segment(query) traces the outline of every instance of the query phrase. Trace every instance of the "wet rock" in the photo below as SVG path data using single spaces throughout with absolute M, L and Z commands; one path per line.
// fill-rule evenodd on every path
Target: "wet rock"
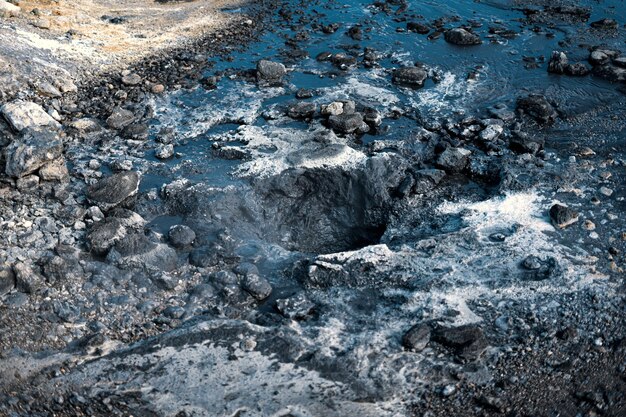
M 482 43 L 482 42 L 479 36 L 465 29 L 461 28 L 455 28 L 449 30 L 445 32 L 444 37 L 447 42 L 452 44 L 464 46 L 474 45 L 478 45 Z
M 189 263 L 194 266 L 202 268 L 206 268 L 214 266 L 219 263 L 219 253 L 215 249 L 211 247 L 205 246 L 206 247 L 195 248 L 190 254 L 189 259 Z
M 173 157 L 174 155 L 174 146 L 171 144 L 168 144 L 164 145 L 160 145 L 155 151 L 155 157 L 162 160 L 168 159 Z
M 518 131 L 514 131 L 509 139 L 509 148 L 515 152 L 520 153 L 525 153 L 536 154 L 543 149 L 544 145 L 544 139 L 540 137 L 532 136 L 525 132 Z
M 305 319 L 310 316 L 315 308 L 315 304 L 303 295 L 299 293 L 298 295 L 284 299 L 278 299 L 276 302 L 276 308 L 283 316 L 292 319 L 298 319 L 300 320 Z
M 36 272 L 29 266 L 24 263 L 20 262 L 13 265 L 13 272 L 15 276 L 16 289 L 21 292 L 28 294 L 32 294 L 43 288 L 44 284 L 43 277 Z
M 505 104 L 501 103 L 495 105 L 488 110 L 491 116 L 507 122 L 513 121 L 515 118 L 515 113 L 508 108 Z
M 196 234 L 190 227 L 183 225 L 175 225 L 170 228 L 168 232 L 168 238 L 171 245 L 177 248 L 182 248 L 190 246 L 194 242 L 196 238 Z
M 521 265 L 527 271 L 525 274 L 525 278 L 532 281 L 541 281 L 557 277 L 561 271 L 558 263 L 555 258 L 549 257 L 545 260 L 533 255 L 531 255 L 524 259 Z
M 0 297 L 1 297 L 7 294 L 15 288 L 15 275 L 12 269 L 8 267 L 4 266 L 0 268 Z
M 124 237 L 126 236 L 128 230 L 124 226 L 121 221 L 115 218 L 110 218 L 95 224 L 91 229 L 87 237 L 87 242 L 91 251 L 97 255 L 106 255 L 113 246 Z
M 417 171 L 414 175 L 416 181 L 414 187 L 415 192 L 419 194 L 425 193 L 430 191 L 440 183 L 446 175 L 445 171 L 436 169 L 424 169 Z
M 17 101 L 5 104 L 0 108 L 0 112 L 14 130 L 20 132 L 28 128 L 48 127 L 59 128 L 60 124 L 49 115 L 42 107 L 35 103 L 23 101 Z
M 430 32 L 430 28 L 426 25 L 418 22 L 408 22 L 407 25 L 407 31 L 412 32 L 414 32 L 420 34 L 427 34 Z
M 344 113 L 344 103 L 342 102 L 337 101 L 331 103 L 327 105 L 322 105 L 321 108 L 321 114 L 325 116 L 333 116 L 340 115 Z
M 489 124 L 480 132 L 479 137 L 482 141 L 490 142 L 498 139 L 504 130 L 503 126 L 499 124 Z
M 319 62 L 323 62 L 330 61 L 332 58 L 334 53 L 326 51 L 320 53 L 316 56 L 316 60 Z
M 62 144 L 55 132 L 48 130 L 41 130 L 27 129 L 22 138 L 11 143 L 5 150 L 5 156 L 6 162 L 5 171 L 7 175 L 19 178 L 32 173 L 48 163 L 56 160 L 62 156 L 63 150 Z
M 4 0 L 0 0 L 0 17 L 15 17 L 20 15 L 21 9 L 20 7 L 9 2 Z
M 370 127 L 375 128 L 381 126 L 383 122 L 383 117 L 381 113 L 377 109 L 371 108 L 365 108 L 363 114 L 364 120 Z
M 539 123 L 549 123 L 554 121 L 557 117 L 557 113 L 552 106 L 546 99 L 544 96 L 536 94 L 532 94 L 526 97 L 520 98 L 517 101 L 517 110 L 531 117 Z
M 423 324 L 417 324 L 410 329 L 403 335 L 402 340 L 402 344 L 405 349 L 413 351 L 418 352 L 424 349 L 430 341 L 431 334 L 431 330 L 429 325 Z
M 356 66 L 357 64 L 357 58 L 354 57 L 347 54 L 342 53 L 338 53 L 332 55 L 330 59 L 334 66 L 344 71 Z
M 98 132 L 102 130 L 102 126 L 100 124 L 96 119 L 88 118 L 82 118 L 72 122 L 68 125 L 71 131 L 73 131 L 82 136 L 92 133 Z
M 358 41 L 363 40 L 363 31 L 361 27 L 359 26 L 353 26 L 346 32 L 347 36 L 348 36 L 353 39 Z
M 577 222 L 579 218 L 578 212 L 566 206 L 559 204 L 554 204 L 551 208 L 549 212 L 550 218 L 554 226 L 560 229 L 565 228 L 570 225 Z
M 567 75 L 574 76 L 585 76 L 589 74 L 591 70 L 584 64 L 582 63 L 573 63 L 575 64 L 570 64 L 565 67 L 565 72 Z
M 436 164 L 439 167 L 449 172 L 459 172 L 463 170 L 468 164 L 469 156 L 471 153 L 469 150 L 461 148 L 455 148 L 449 147 L 441 153 L 437 159 Z
M 553 51 L 548 65 L 548 72 L 558 74 L 564 74 L 566 68 L 568 64 L 568 59 L 565 53 L 557 51 Z
M 446 328 L 438 328 L 433 334 L 433 340 L 447 347 L 453 348 L 458 356 L 467 360 L 475 360 L 482 354 L 487 347 L 488 343 L 481 328 L 473 324 L 456 327 Z
M 288 112 L 289 117 L 300 120 L 305 119 L 309 119 L 313 117 L 317 111 L 317 104 L 312 102 L 299 102 L 294 104 L 289 107 Z
M 89 200 L 102 209 L 106 211 L 111 209 L 121 204 L 138 193 L 140 178 L 139 173 L 134 170 L 129 172 L 121 172 L 110 176 L 101 180 L 88 188 L 87 193 Z
M 281 63 L 266 60 L 262 60 L 257 63 L 257 67 L 256 71 L 257 81 L 261 83 L 268 83 L 272 84 L 281 82 L 283 78 L 286 74 L 286 70 L 285 66 Z
M 120 130 L 134 122 L 136 118 L 134 114 L 130 111 L 120 107 L 116 107 L 106 121 L 108 126 L 113 129 Z
M 132 123 L 121 130 L 120 136 L 126 139 L 146 141 L 148 138 L 149 128 L 146 123 Z
M 601 50 L 593 50 L 590 54 L 589 58 L 589 62 L 593 65 L 604 65 L 610 62 L 611 58 L 611 55 L 607 52 L 609 51 Z
M 616 30 L 620 27 L 617 21 L 613 19 L 607 18 L 605 18 L 591 23 L 590 26 L 593 28 L 603 30 Z
M 314 93 L 312 90 L 300 88 L 296 93 L 296 95 L 295 95 L 297 99 L 308 99 L 314 97 Z
M 331 128 L 336 132 L 346 134 L 367 132 L 370 129 L 364 121 L 362 114 L 358 113 L 354 113 L 350 114 L 342 113 L 343 114 L 330 116 L 328 120 Z
M 254 273 L 250 273 L 245 275 L 242 285 L 243 289 L 251 295 L 257 300 L 261 301 L 269 297 L 272 291 L 272 287 L 270 283 L 265 279 Z
M 613 64 L 618 66 L 622 68 L 626 68 L 626 57 L 618 57 L 613 60 Z
M 424 69 L 416 67 L 407 67 L 405 68 L 401 68 L 394 71 L 393 74 L 392 80 L 395 84 L 413 87 L 414 88 L 420 88 L 424 86 L 425 81 L 428 77 L 428 73 Z
M 594 75 L 605 79 L 612 82 L 626 82 L 626 68 L 619 67 L 614 65 L 606 64 L 608 65 L 598 66 L 594 67 L 593 73 Z
M 61 158 L 55 161 L 50 162 L 41 167 L 38 172 L 38 176 L 45 181 L 63 181 L 67 180 L 69 176 L 69 172 L 66 165 L 65 160 Z
M 142 233 L 131 233 L 120 239 L 110 251 L 107 256 L 107 260 L 123 268 L 133 268 L 154 269 L 169 272 L 176 268 L 178 263 L 178 258 L 175 250 L 165 244 L 153 242 Z

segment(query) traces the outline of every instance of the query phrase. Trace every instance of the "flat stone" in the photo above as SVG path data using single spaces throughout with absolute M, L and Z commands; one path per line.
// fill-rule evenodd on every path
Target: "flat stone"
M 431 334 L 431 330 L 429 325 L 423 324 L 418 324 L 410 328 L 403 336 L 402 339 L 402 345 L 408 350 L 414 351 L 418 352 L 422 350 L 426 347 L 430 340 Z
M 396 84 L 408 86 L 415 88 L 420 88 L 424 86 L 425 81 L 428 77 L 428 73 L 424 69 L 416 67 L 407 67 L 395 70 L 393 73 L 392 81 Z
M 433 340 L 443 345 L 454 349 L 457 355 L 462 358 L 468 360 L 474 360 L 478 358 L 488 346 L 487 341 L 481 328 L 473 324 L 455 327 L 438 329 L 433 335 Z
M 122 129 L 135 121 L 135 115 L 131 111 L 124 109 L 120 107 L 116 107 L 106 121 L 107 124 L 110 128 L 118 130 Z
M 568 226 L 577 222 L 579 218 L 578 212 L 566 206 L 560 204 L 556 204 L 551 207 L 549 214 L 552 222 L 554 226 L 560 229 L 566 228 Z
M 21 138 L 11 143 L 5 150 L 5 155 L 6 163 L 5 170 L 6 174 L 12 177 L 19 178 L 31 174 L 48 163 L 59 159 L 63 153 L 63 146 L 58 137 L 57 133 L 49 130 L 40 130 L 28 129 Z
M 0 108 L 0 112 L 8 122 L 14 130 L 20 132 L 27 128 L 33 128 L 47 126 L 56 128 L 60 128 L 60 124 L 51 117 L 42 107 L 35 103 L 22 101 L 15 101 L 4 105 Z
M 465 29 L 461 28 L 454 28 L 446 31 L 444 37 L 447 42 L 453 44 L 462 46 L 479 45 L 483 42 L 482 41 L 479 36 Z
M 138 193 L 140 178 L 139 173 L 135 171 L 128 171 L 115 174 L 101 180 L 88 188 L 87 193 L 88 199 L 103 210 L 109 210 L 119 205 L 123 202 Z

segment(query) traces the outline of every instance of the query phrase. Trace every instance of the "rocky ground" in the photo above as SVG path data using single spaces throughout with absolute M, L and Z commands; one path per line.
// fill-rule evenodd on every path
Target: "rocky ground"
M 296 2 L 255 3 L 220 23 L 207 24 L 203 1 L 149 4 L 136 1 L 113 13 L 106 3 L 88 10 L 59 2 L 30 13 L 31 3 L 21 2 L 21 12 L 3 3 L 0 36 L 27 30 L 30 39 L 44 31 L 66 31 L 84 9 L 90 17 L 68 39 L 48 42 L 97 45 L 95 55 L 116 61 L 103 67 L 74 63 L 24 42 L 3 43 L 5 86 L 0 125 L 1 166 L 0 189 L 0 413 L 8 415 L 185 415 L 367 416 L 400 415 L 626 416 L 626 328 L 623 255 L 626 248 L 624 170 L 626 65 L 617 46 L 624 35 L 624 22 L 590 19 L 590 11 L 582 6 L 520 3 L 523 30 L 539 32 L 561 25 L 576 26 L 590 44 L 571 54 L 577 34 L 544 61 L 524 57 L 524 64 L 557 77 L 588 77 L 589 82 L 609 82 L 616 95 L 583 112 L 545 92 L 516 91 L 514 103 L 488 106 L 441 120 L 413 114 L 389 97 L 392 88 L 421 90 L 443 81 L 436 69 L 425 64 L 384 67 L 376 51 L 321 52 L 316 60 L 328 64 L 328 80 L 357 69 L 376 71 L 387 83 L 368 101 L 358 94 L 336 95 L 297 84 L 297 64 L 308 39 L 306 31 L 330 34 L 339 29 L 322 14 Z M 485 32 L 448 16 L 432 21 L 420 20 L 407 2 L 388 1 L 365 5 L 385 19 L 402 23 L 407 32 L 463 48 L 486 47 Z M 282 58 L 258 56 L 254 67 L 213 70 L 264 33 L 289 29 Z M 209 95 L 212 116 L 193 119 L 192 105 L 176 98 L 176 91 L 220 91 L 226 79 L 242 81 L 230 109 Z M 236 123 L 239 127 L 210 136 L 210 158 L 194 159 L 194 147 L 209 128 Z M 244 101 L 251 93 L 269 99 L 288 94 L 289 101 L 255 107 Z M 411 132 L 391 139 L 383 133 L 398 120 L 410 120 Z M 14 62 L 24 55 L 41 57 L 19 78 Z M 371 27 L 351 25 L 345 37 L 361 43 Z M 234 169 L 226 177 L 213 173 L 218 163 Z M 167 116 L 179 107 L 189 111 L 173 122 Z M 153 42 L 168 47 L 154 54 L 144 52 Z M 51 79 L 41 60 L 60 68 Z M 145 31 L 175 18 L 172 28 Z M 516 36 L 499 28 L 488 32 L 498 37 Z M 78 68 L 99 76 L 69 76 Z M 96 23 L 109 28 L 94 39 Z M 171 45 L 180 36 L 194 40 Z

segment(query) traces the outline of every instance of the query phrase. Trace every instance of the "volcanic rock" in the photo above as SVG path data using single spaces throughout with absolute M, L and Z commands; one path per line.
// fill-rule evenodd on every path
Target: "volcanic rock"
M 474 45 L 478 45 L 482 43 L 482 41 L 479 36 L 465 29 L 461 28 L 454 28 L 446 31 L 444 37 L 447 42 L 457 45 L 464 46 Z
M 128 172 L 121 172 L 110 176 L 101 180 L 87 189 L 87 196 L 92 202 L 103 210 L 109 210 L 119 205 L 134 195 L 138 193 L 140 179 L 138 171 L 130 171 Z

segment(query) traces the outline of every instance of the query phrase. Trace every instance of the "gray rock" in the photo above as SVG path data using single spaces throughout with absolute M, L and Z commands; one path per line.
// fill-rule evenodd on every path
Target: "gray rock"
M 179 306 L 170 306 L 163 310 L 163 315 L 168 318 L 177 320 L 183 317 L 185 313 L 185 309 Z
M 116 243 L 107 256 L 107 260 L 123 268 L 133 268 L 154 269 L 169 272 L 176 268 L 178 263 L 178 257 L 174 249 L 165 244 L 153 242 L 142 233 L 133 233 L 127 235 Z
M 605 18 L 600 20 L 592 22 L 590 26 L 596 29 L 607 30 L 616 30 L 619 28 L 619 24 L 615 19 Z
M 560 204 L 556 204 L 551 207 L 549 212 L 550 218 L 552 222 L 555 227 L 561 229 L 565 228 L 570 225 L 577 222 L 579 218 L 578 212 L 570 208 Z
M 469 150 L 461 148 L 456 148 L 448 147 L 445 151 L 441 153 L 437 159 L 436 164 L 439 167 L 449 172 L 459 172 L 463 170 L 468 164 L 469 156 L 471 153 Z
M 119 205 L 131 197 L 137 194 L 139 188 L 140 178 L 139 173 L 135 171 L 121 172 L 110 176 L 101 180 L 87 189 L 87 198 L 104 211 L 109 210 Z
M 526 271 L 524 274 L 525 279 L 533 281 L 541 281 L 554 278 L 559 276 L 561 272 L 561 269 L 557 261 L 554 257 L 549 257 L 544 260 L 536 256 L 532 255 L 524 259 L 521 265 Z
M 566 74 L 572 76 L 585 76 L 589 74 L 591 70 L 584 64 L 582 63 L 573 63 L 575 64 L 570 64 L 566 66 L 565 71 Z
M 317 110 L 317 104 L 312 102 L 299 102 L 294 104 L 289 107 L 288 112 L 289 117 L 296 119 L 308 119 L 312 118 L 315 114 Z
M 97 223 L 92 227 L 87 237 L 87 241 L 91 251 L 97 255 L 106 255 L 113 246 L 124 237 L 126 236 L 127 230 L 117 218 L 110 218 L 105 221 Z
M 15 275 L 12 269 L 8 267 L 0 267 L 0 297 L 5 295 L 15 288 Z
M 465 29 L 461 28 L 454 28 L 445 32 L 444 39 L 449 43 L 462 46 L 477 45 L 481 44 L 482 42 L 479 36 Z
M 334 115 L 329 117 L 329 124 L 331 128 L 335 131 L 339 133 L 349 134 L 357 132 L 362 133 L 369 131 L 369 127 L 364 121 L 362 114 L 358 113 L 346 114 L 345 112 L 339 115 Z
M 471 324 L 462 326 L 447 328 L 441 328 L 434 332 L 433 336 L 433 340 L 447 347 L 453 348 L 458 356 L 467 360 L 475 360 L 482 354 L 487 347 L 488 343 L 481 328 L 476 325 Z
M 56 133 L 49 130 L 42 130 L 26 129 L 22 138 L 11 143 L 5 150 L 5 156 L 6 162 L 5 171 L 7 175 L 18 178 L 32 173 L 51 161 L 54 161 L 61 157 L 63 152 L 63 146 Z
M 194 242 L 196 238 L 196 234 L 190 227 L 183 225 L 175 225 L 170 228 L 168 233 L 168 237 L 171 245 L 177 248 L 183 248 L 189 246 Z
M 174 147 L 171 143 L 166 145 L 160 145 L 155 151 L 155 157 L 162 160 L 171 158 L 174 154 Z
M 601 50 L 595 50 L 590 53 L 589 60 L 589 62 L 593 65 L 603 65 L 609 63 L 611 58 L 607 51 Z
M 14 130 L 20 132 L 27 128 L 33 128 L 46 126 L 56 128 L 60 128 L 60 124 L 49 115 L 42 107 L 35 103 L 22 101 L 15 101 L 4 105 L 0 108 L 0 112 L 8 122 Z
M 402 345 L 408 350 L 415 351 L 417 352 L 422 350 L 426 347 L 430 340 L 431 334 L 431 330 L 429 325 L 423 324 L 417 324 L 410 329 L 403 335 L 402 340 Z
M 21 177 L 17 179 L 16 184 L 17 189 L 21 191 L 25 191 L 32 190 L 38 187 L 39 183 L 39 177 L 35 175 L 26 175 L 28 176 Z
M 39 169 L 38 174 L 41 179 L 45 181 L 63 181 L 67 180 L 69 176 L 69 172 L 66 165 L 65 160 L 62 158 L 57 159 L 57 160 L 47 163 Z
M 518 153 L 526 153 L 535 154 L 544 148 L 544 138 L 532 136 L 525 132 L 518 131 L 514 131 L 509 139 L 509 148 L 514 151 Z
M 420 34 L 427 34 L 430 32 L 430 28 L 426 25 L 418 22 L 408 22 L 407 25 L 407 31 L 412 32 L 414 32 Z
M 563 74 L 568 64 L 568 58 L 564 52 L 557 51 L 553 51 L 550 60 L 548 64 L 548 72 L 558 74 Z
M 297 295 L 286 299 L 280 299 L 276 301 L 276 306 L 279 312 L 284 316 L 291 319 L 304 319 L 311 315 L 316 305 L 302 294 Z
M 281 82 L 283 78 L 286 74 L 286 70 L 285 66 L 281 63 L 266 60 L 262 60 L 257 63 L 257 81 L 264 83 L 277 83 Z
M 425 81 L 428 77 L 428 73 L 424 69 L 416 67 L 407 67 L 398 69 L 393 72 L 392 81 L 396 84 L 408 86 L 415 88 L 420 88 L 424 86 Z
M 129 86 L 133 86 L 141 84 L 142 80 L 141 76 L 137 74 L 133 73 L 125 75 L 121 78 L 122 82 L 122 83 Z
M 108 126 L 113 129 L 120 130 L 134 122 L 136 118 L 134 114 L 130 111 L 120 107 L 116 107 L 106 121 Z
M 47 82 L 42 82 L 38 84 L 37 83 L 36 88 L 37 90 L 40 95 L 48 97 L 61 97 L 62 93 L 54 86 L 51 83 Z
M 20 15 L 21 9 L 20 7 L 8 2 L 4 0 L 0 0 L 0 17 L 15 17 Z
M 17 290 L 24 293 L 31 294 L 36 292 L 44 286 L 44 282 L 43 277 L 37 273 L 29 266 L 24 263 L 20 263 L 13 264 L 13 271 L 15 275 L 15 279 L 16 285 Z
M 517 100 L 517 109 L 531 117 L 540 123 L 549 123 L 553 121 L 557 118 L 557 113 L 552 106 L 546 99 L 544 96 L 536 94 L 532 94 L 528 96 Z
M 265 279 L 254 273 L 250 273 L 245 275 L 242 285 L 243 289 L 250 294 L 256 299 L 260 301 L 266 299 L 270 295 L 272 291 L 272 287 L 270 283 Z
M 479 137 L 481 140 L 489 142 L 498 139 L 501 134 L 502 134 L 504 130 L 503 126 L 496 124 L 489 124 L 484 130 L 480 132 Z

